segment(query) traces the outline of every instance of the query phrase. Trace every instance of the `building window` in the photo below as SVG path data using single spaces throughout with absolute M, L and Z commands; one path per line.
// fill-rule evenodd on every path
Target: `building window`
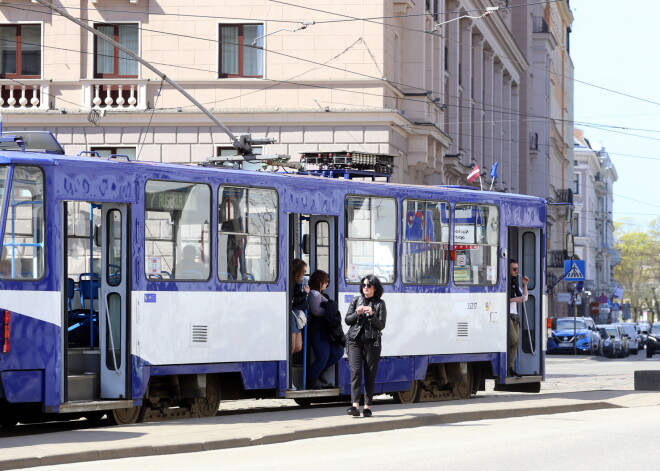
M 40 78 L 41 74 L 41 50 L 42 46 L 41 31 L 41 25 L 0 25 L 0 78 Z
M 112 155 L 127 156 L 131 161 L 136 159 L 136 147 L 91 147 L 91 150 L 97 152 L 100 157 L 104 157 L 106 158 Z
M 95 36 L 94 59 L 95 69 L 94 74 L 95 78 L 138 78 L 138 62 L 127 54 L 106 41 Z M 95 28 L 115 41 L 124 46 L 134 53 L 138 54 L 138 24 L 97 24 Z
M 573 192 L 575 195 L 579 195 L 580 193 L 580 174 L 576 173 L 575 175 L 574 173 L 574 187 Z
M 257 39 L 264 35 L 263 24 L 226 24 L 220 26 L 219 34 L 220 40 L 220 55 L 219 59 L 220 67 L 219 78 L 236 77 L 250 77 L 259 78 L 263 77 L 263 39 Z M 256 44 L 252 44 L 256 38 Z

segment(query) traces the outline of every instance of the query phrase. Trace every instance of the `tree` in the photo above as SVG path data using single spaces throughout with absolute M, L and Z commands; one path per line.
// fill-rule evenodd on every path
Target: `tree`
M 625 298 L 630 301 L 635 320 L 639 320 L 639 315 L 642 309 L 652 310 L 655 314 L 650 321 L 660 320 L 657 309 L 657 294 L 655 289 L 660 283 L 660 217 L 651 223 L 650 229 L 646 232 L 626 232 L 623 224 L 616 223 L 615 228 L 615 236 L 617 240 L 615 247 L 621 254 L 621 263 L 614 268 L 614 278 L 623 288 L 625 292 Z

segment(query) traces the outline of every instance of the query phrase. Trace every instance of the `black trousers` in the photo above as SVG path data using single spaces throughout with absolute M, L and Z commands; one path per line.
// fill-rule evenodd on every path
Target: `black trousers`
M 379 341 L 375 346 L 376 340 L 367 340 L 364 344 L 351 339 L 347 339 L 348 359 L 350 369 L 351 383 L 351 401 L 359 404 L 362 384 L 362 371 L 364 368 L 365 391 L 364 404 L 370 406 L 372 402 L 376 377 L 382 348 Z

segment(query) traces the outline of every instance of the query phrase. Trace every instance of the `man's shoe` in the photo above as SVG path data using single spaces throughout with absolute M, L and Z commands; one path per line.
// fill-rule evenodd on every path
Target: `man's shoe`
M 366 409 L 366 407 L 363 411 L 363 415 L 366 419 L 366 417 L 370 417 L 372 416 L 372 412 L 371 409 Z
M 360 416 L 360 412 L 359 409 L 353 406 L 352 406 L 347 409 L 347 415 L 358 417 Z

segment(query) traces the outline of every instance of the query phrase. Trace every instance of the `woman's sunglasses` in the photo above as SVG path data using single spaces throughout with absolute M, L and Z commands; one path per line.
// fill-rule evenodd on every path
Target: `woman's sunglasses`
M 371 288 L 374 286 L 370 283 L 364 283 L 363 286 L 365 288 Z

